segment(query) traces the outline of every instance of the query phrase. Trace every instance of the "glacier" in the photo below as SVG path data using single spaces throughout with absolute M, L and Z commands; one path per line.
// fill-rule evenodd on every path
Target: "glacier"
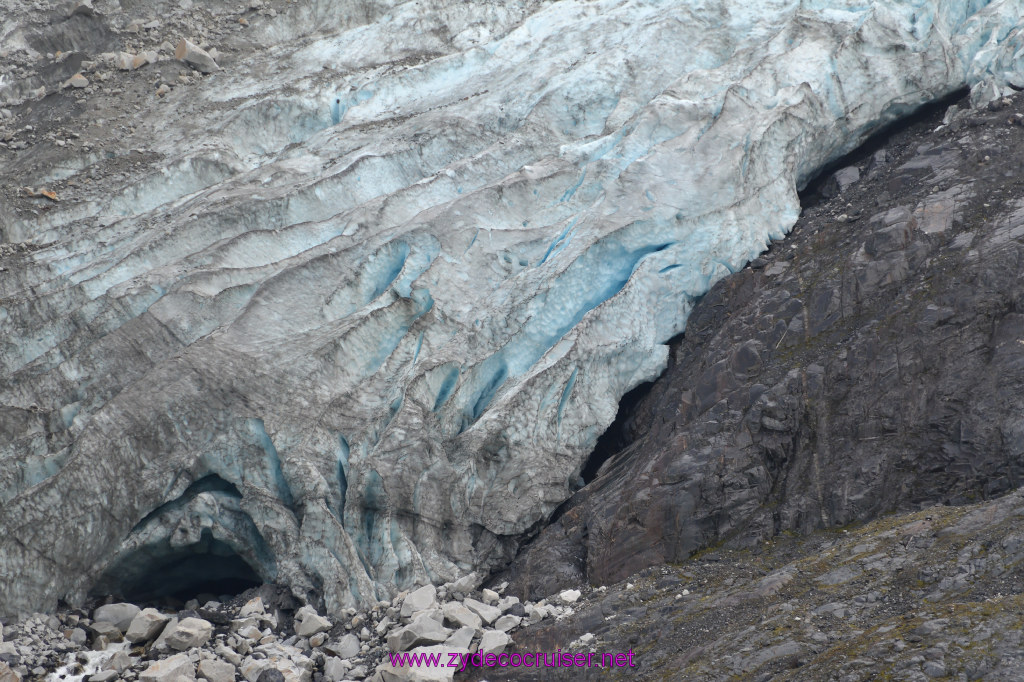
M 202 555 L 240 557 L 256 579 L 283 584 L 334 613 L 417 585 L 499 568 L 582 482 L 580 468 L 626 392 L 665 369 L 668 339 L 682 332 L 693 301 L 788 232 L 801 211 L 797 193 L 821 168 L 917 107 L 968 86 L 979 106 L 1024 85 L 1024 1 L 571 0 L 488 3 L 318 0 L 251 27 L 251 50 L 189 92 L 173 91 L 161 110 L 140 115 L 132 143 L 154 157 L 119 186 L 98 189 L 90 200 L 31 216 L 0 203 L 0 242 L 29 245 L 20 260 L 5 263 L 0 289 L 0 614 L 39 609 L 141 584 L 169 563 Z M 83 156 L 61 173 L 85 173 L 98 158 Z

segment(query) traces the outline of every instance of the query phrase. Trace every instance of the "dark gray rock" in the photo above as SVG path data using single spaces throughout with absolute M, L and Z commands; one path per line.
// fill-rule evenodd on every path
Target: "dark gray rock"
M 827 198 L 831 198 L 839 195 L 845 192 L 851 186 L 859 181 L 861 177 L 860 170 L 855 166 L 849 166 L 836 171 L 828 180 L 822 190 L 822 195 Z
M 684 336 L 673 348 L 669 369 L 624 421 L 627 446 L 602 465 L 596 479 L 570 499 L 509 570 L 514 592 L 536 599 L 587 580 L 596 585 L 619 580 L 647 566 L 682 561 L 701 548 L 723 541 L 730 547 L 751 547 L 784 531 L 804 532 L 869 520 L 885 512 L 983 499 L 1015 489 L 1024 479 L 1024 280 L 1024 207 L 1017 175 L 977 161 L 1000 146 L 1024 153 L 1024 130 L 1006 125 L 1004 116 L 976 113 L 983 123 L 966 136 L 933 134 L 921 127 L 906 131 L 886 145 L 887 165 L 849 190 L 840 203 L 807 209 L 784 248 L 766 253 L 764 269 L 741 271 L 716 285 L 695 308 Z M 868 218 L 851 224 L 838 223 L 835 215 L 861 209 Z M 955 589 L 953 576 L 940 589 Z M 855 578 L 836 574 L 827 580 Z
M 262 671 L 255 682 L 286 682 L 282 672 L 274 668 L 267 668 Z

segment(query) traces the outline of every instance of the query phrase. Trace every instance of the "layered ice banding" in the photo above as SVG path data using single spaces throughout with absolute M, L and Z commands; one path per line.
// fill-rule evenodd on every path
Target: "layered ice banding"
M 0 280 L 0 406 L 6 438 L 0 441 L 0 613 L 46 609 L 62 598 L 74 604 L 93 590 L 146 599 L 208 580 L 281 583 L 332 612 L 412 587 L 496 567 L 580 484 L 581 465 L 627 390 L 658 375 L 666 361 L 665 341 L 682 331 L 693 300 L 787 232 L 800 212 L 796 189 L 825 164 L 914 108 L 968 85 L 978 103 L 1024 85 L 1024 2 L 859 2 L 608 0 L 475 5 L 447 1 L 363 4 L 326 0 L 296 8 L 255 30 L 266 48 L 226 65 L 159 119 L 142 119 L 136 134 L 156 161 L 117 191 L 38 217 L 0 206 L 0 238 L 29 245 Z

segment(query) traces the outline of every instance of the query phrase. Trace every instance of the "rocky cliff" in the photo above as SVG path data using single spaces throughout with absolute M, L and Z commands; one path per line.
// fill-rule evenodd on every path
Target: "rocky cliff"
M 578 653 L 636 650 L 638 669 L 575 671 L 580 679 L 918 680 L 940 678 L 1011 680 L 1024 672 L 1019 639 L 1024 576 L 1020 539 L 1024 374 L 1024 199 L 1024 96 L 978 111 L 954 104 L 862 149 L 818 187 L 833 198 L 806 195 L 808 205 L 792 233 L 744 270 L 723 280 L 696 304 L 684 336 L 673 344 L 669 370 L 619 419 L 612 439 L 628 443 L 603 462 L 593 481 L 558 510 L 557 519 L 520 553 L 509 572 L 513 592 L 536 599 L 582 584 L 591 586 L 575 615 L 516 634 L 517 652 L 559 648 Z M 487 670 L 486 679 L 545 679 L 546 670 Z
M 1005 493 L 1020 486 L 1024 459 L 1022 270 L 1024 225 L 1020 148 L 1024 137 L 1018 100 L 1014 110 L 977 113 L 962 111 L 931 122 L 937 132 L 904 131 L 874 152 L 860 156 L 842 175 L 857 178 L 830 201 L 806 209 L 794 233 L 744 270 L 720 282 L 696 306 L 684 336 L 673 348 L 671 367 L 633 411 L 625 430 L 633 442 L 604 463 L 595 481 L 569 501 L 531 549 L 543 570 L 528 578 L 531 559 L 521 561 L 523 583 L 548 594 L 563 580 L 615 581 L 654 563 L 682 561 L 699 548 L 724 541 L 730 546 L 750 546 L 785 531 L 803 532 L 869 520 L 884 512 L 933 504 L 960 504 Z M 555 556 L 563 576 L 550 571 Z

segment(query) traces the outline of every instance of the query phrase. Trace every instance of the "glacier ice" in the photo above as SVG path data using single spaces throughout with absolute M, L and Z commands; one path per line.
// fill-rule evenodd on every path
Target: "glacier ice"
M 139 117 L 141 139 L 164 160 L 138 181 L 29 221 L 0 206 L 2 240 L 37 246 L 0 280 L 0 408 L 5 438 L 0 444 L 0 613 L 39 608 L 132 581 L 179 550 L 235 552 L 260 579 L 281 581 L 333 611 L 427 581 L 441 581 L 506 562 L 520 539 L 580 485 L 580 467 L 625 392 L 663 370 L 668 339 L 682 330 L 693 300 L 789 231 L 800 211 L 796 191 L 824 164 L 849 151 L 881 126 L 968 84 L 979 103 L 1024 79 L 1022 1 L 570 0 L 479 4 L 377 0 L 355 12 L 345 0 L 320 0 L 252 28 L 258 40 L 274 47 L 207 78 L 182 112 Z

